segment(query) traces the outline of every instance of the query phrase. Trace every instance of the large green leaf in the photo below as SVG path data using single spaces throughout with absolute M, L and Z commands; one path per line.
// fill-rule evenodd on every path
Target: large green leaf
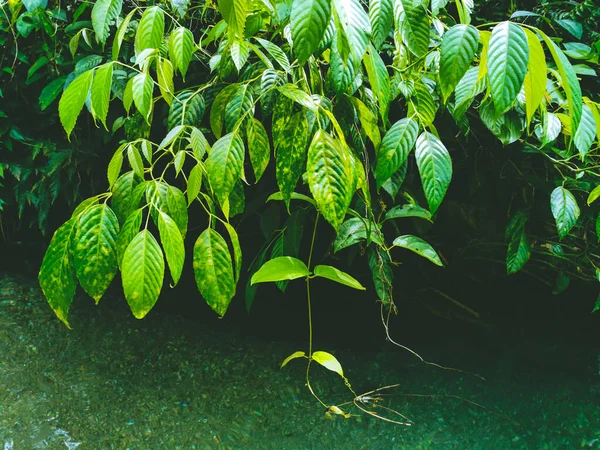
M 556 44 L 544 33 L 539 32 L 546 43 L 552 55 L 561 78 L 561 83 L 568 103 L 571 120 L 571 126 L 572 134 L 574 135 L 579 126 L 582 113 L 582 97 L 581 88 L 577 79 L 577 75 L 568 59 Z
M 61 97 L 59 104 L 59 115 L 61 123 L 69 138 L 75 126 L 78 117 L 86 101 L 92 82 L 93 74 L 93 70 L 88 70 L 73 80 L 68 86 Z
M 252 166 L 256 181 L 257 183 L 262 176 L 268 165 L 270 160 L 270 147 L 268 135 L 263 125 L 258 119 L 251 117 L 247 123 L 248 151 Z
M 429 17 L 426 9 L 421 0 L 400 0 L 404 10 L 405 18 L 402 24 L 402 37 L 404 42 L 412 53 L 418 57 L 422 56 L 427 52 L 429 45 L 429 38 L 430 28 Z
M 412 235 L 404 235 L 396 238 L 393 243 L 394 246 L 405 248 L 414 252 L 434 263 L 439 266 L 443 266 L 443 264 L 435 250 L 427 242 L 420 238 Z
M 174 67 L 178 69 L 184 79 L 193 55 L 195 44 L 193 35 L 191 31 L 184 27 L 179 27 L 170 34 L 168 46 L 169 57 Z
M 194 252 L 193 265 L 195 277 L 199 291 L 206 301 L 209 306 L 218 314 L 222 317 L 226 312 L 231 300 L 235 294 L 235 288 L 234 277 L 231 256 L 229 250 L 225 241 L 221 235 L 213 229 L 209 228 L 204 231 L 198 238 L 194 247 Z
M 228 27 L 233 36 L 240 38 L 244 38 L 244 32 L 246 21 L 247 7 L 248 9 L 247 0 L 218 0 L 218 6 L 223 18 L 228 25 Z
M 393 28 L 393 12 L 394 0 L 370 0 L 369 5 L 369 15 L 372 32 L 372 41 L 375 48 L 379 49 Z
M 77 283 L 73 259 L 73 238 L 76 232 L 78 220 L 76 217 L 71 219 L 59 227 L 54 234 L 43 259 L 38 277 L 39 283 L 50 306 L 58 317 L 66 326 L 70 328 L 68 321 L 68 312 L 74 296 Z
M 377 154 L 376 172 L 375 177 L 377 181 L 377 189 L 381 188 L 384 182 L 392 176 L 402 165 L 406 160 L 416 141 L 418 132 L 418 123 L 410 118 L 405 118 L 395 122 L 385 135 L 382 141 L 381 146 Z
M 208 177 L 212 188 L 221 206 L 226 201 L 242 171 L 244 160 L 244 144 L 238 133 L 229 133 L 218 140 L 213 146 L 206 163 L 208 171 Z
M 153 105 L 153 90 L 154 84 L 151 77 L 145 73 L 140 73 L 134 77 L 132 83 L 132 89 L 133 101 L 140 114 L 143 116 L 147 123 L 149 123 Z
M 379 245 L 384 246 L 385 244 L 382 239 L 382 235 L 376 224 L 370 221 L 370 230 L 367 230 L 366 225 L 366 220 L 357 217 L 353 217 L 343 222 L 339 229 L 333 245 L 334 253 L 353 245 L 361 241 L 369 239 Z
M 305 264 L 299 259 L 287 256 L 281 256 L 272 259 L 263 264 L 259 270 L 252 276 L 251 283 L 252 284 L 264 282 L 274 282 L 286 280 L 291 280 L 308 276 L 310 273 Z
M 215 98 L 212 104 L 210 114 L 210 120 L 211 130 L 217 139 L 222 136 L 222 130 L 225 117 L 225 108 L 236 91 L 239 86 L 236 84 L 231 84 L 222 89 Z
M 158 243 L 154 237 L 148 230 L 144 229 L 135 236 L 126 249 L 122 264 L 122 281 L 124 294 L 134 316 L 139 319 L 143 319 L 156 303 L 163 285 L 165 266 L 163 254 Z
M 116 242 L 119 231 L 119 222 L 112 210 L 105 204 L 98 204 L 91 207 L 80 216 L 77 231 L 75 238 L 74 257 L 75 270 L 79 281 L 84 290 L 98 303 L 111 282 L 117 270 L 117 263 Z
M 97 68 L 94 75 L 91 91 L 91 100 L 92 110 L 95 117 L 98 117 L 108 131 L 108 128 L 106 122 L 109 106 L 113 72 L 113 63 L 111 62 L 103 65 Z
M 204 99 L 202 95 L 192 90 L 184 90 L 175 96 L 170 107 L 167 121 L 169 129 L 172 129 L 179 125 L 199 126 L 204 113 L 205 105 Z
M 356 61 L 360 61 L 364 54 L 369 43 L 369 38 L 371 31 L 371 26 L 369 17 L 359 0 L 333 0 L 333 2 L 341 28 L 346 36 L 350 51 Z
M 376 95 L 379 106 L 380 115 L 384 123 L 388 123 L 388 113 L 391 100 L 391 91 L 390 80 L 387 68 L 379 53 L 373 46 L 369 46 L 363 60 L 364 64 L 372 90 Z
M 177 225 L 173 219 L 168 215 L 161 211 L 158 217 L 158 226 L 161 242 L 163 246 L 167 261 L 173 281 L 173 285 L 177 284 L 180 278 L 182 272 L 185 256 L 185 250 L 183 238 Z
M 325 130 L 319 129 L 312 140 L 308 154 L 307 168 L 309 188 L 317 204 L 319 210 L 327 221 L 337 230 L 343 221 L 353 196 L 355 184 L 354 173 L 350 158 L 346 150 L 339 141 L 334 140 Z
M 278 186 L 282 194 L 285 203 L 288 210 L 292 192 L 295 190 L 298 181 L 304 170 L 308 140 L 308 123 L 305 112 L 302 111 L 295 114 L 288 122 L 284 131 L 285 138 L 281 142 L 277 151 L 276 164 L 276 177 Z
M 473 60 L 479 44 L 479 33 L 475 27 L 468 25 L 459 24 L 452 27 L 444 34 L 441 47 L 439 77 L 440 87 L 444 103 L 445 103 L 461 79 L 469 68 Z
M 452 177 L 452 161 L 447 149 L 439 139 L 434 134 L 427 132 L 423 132 L 418 138 L 416 144 L 416 159 L 424 191 L 431 213 L 435 213 L 444 198 Z
M 427 84 L 421 79 L 414 83 L 416 103 L 416 108 L 412 102 L 409 109 L 409 115 L 412 115 L 413 111 L 416 115 L 421 125 L 425 128 L 430 126 L 434 120 L 437 112 L 438 104 L 434 99 L 431 91 Z
M 494 27 L 490 40 L 488 54 L 487 67 L 491 93 L 497 115 L 501 114 L 510 108 L 521 88 L 526 74 L 529 55 L 529 50 L 527 36 L 520 26 L 510 22 L 502 22 Z
M 321 365 L 329 370 L 337 373 L 344 378 L 343 370 L 341 365 L 337 359 L 331 354 L 327 352 L 321 351 L 315 351 L 312 355 L 312 359 Z
M 135 51 L 136 57 L 140 55 L 142 51 L 149 48 L 154 49 L 158 49 L 162 43 L 165 28 L 164 13 L 162 9 L 158 6 L 152 6 L 145 11 L 140 20 L 135 37 Z
M 139 233 L 142 222 L 142 209 L 140 208 L 129 215 L 122 226 L 117 239 L 117 260 L 119 268 L 122 269 L 122 265 L 123 257 L 128 246 L 135 236 Z
M 557 229 L 560 239 L 565 237 L 576 223 L 580 215 L 580 211 L 575 198 L 571 192 L 562 186 L 559 186 L 553 190 L 550 197 L 551 205 L 551 210 L 556 222 Z
M 582 158 L 584 158 L 588 152 L 595 138 L 596 130 L 596 123 L 592 111 L 587 105 L 583 105 L 581 120 L 574 137 L 574 143 Z
M 534 114 L 542 102 L 546 89 L 547 77 L 546 73 L 547 69 L 546 61 L 544 51 L 537 36 L 530 30 L 526 28 L 524 30 L 527 36 L 529 51 L 529 55 L 527 73 L 524 80 L 524 86 L 526 109 L 527 124 L 529 125 Z
M 290 16 L 291 26 L 292 40 L 294 44 L 294 52 L 300 64 L 304 64 L 313 53 L 317 50 L 318 46 L 322 39 L 331 16 L 331 0 L 293 0 Z
M 112 187 L 111 205 L 114 212 L 118 218 L 120 223 L 124 223 L 130 213 L 137 209 L 144 192 L 145 186 L 144 184 L 140 185 L 140 181 L 135 175 L 133 171 L 129 171 L 119 177 Z
M 254 102 L 251 87 L 246 84 L 240 84 L 225 108 L 225 127 L 227 132 L 233 132 L 239 121 L 242 121 L 247 118 L 253 113 Z
M 314 276 L 319 277 L 325 278 L 350 287 L 360 290 L 365 290 L 365 287 L 360 284 L 360 282 L 348 274 L 334 267 L 327 265 L 317 265 L 314 269 Z
M 91 15 L 92 25 L 97 39 L 100 43 L 104 44 L 108 38 L 110 26 L 114 24 L 121 13 L 122 7 L 122 0 L 97 0 L 94 4 Z

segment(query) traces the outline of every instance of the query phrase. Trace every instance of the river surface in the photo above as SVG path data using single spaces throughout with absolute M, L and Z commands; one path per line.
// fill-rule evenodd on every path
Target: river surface
M 358 394 L 391 385 L 398 385 L 371 393 L 361 406 L 382 417 L 372 418 L 353 405 L 353 396 L 338 375 L 318 366 L 311 368 L 311 384 L 327 404 L 340 405 L 350 418 L 334 415 L 330 418 L 305 386 L 306 359 L 296 359 L 280 370 L 280 363 L 292 352 L 305 349 L 302 342 L 273 342 L 223 327 L 202 325 L 179 316 L 151 315 L 142 322 L 131 317 L 123 300 L 103 301 L 97 308 L 89 298 L 77 297 L 71 316 L 72 331 L 59 322 L 48 307 L 35 280 L 0 274 L 0 450 L 41 449 L 535 449 L 600 448 L 600 380 L 598 354 L 583 349 L 528 344 L 516 349 L 473 352 L 468 343 L 450 340 L 419 350 L 458 370 L 446 370 L 422 363 L 391 345 L 376 351 L 327 348 L 342 364 L 346 376 Z M 407 422 L 410 426 L 392 423 L 383 419 Z

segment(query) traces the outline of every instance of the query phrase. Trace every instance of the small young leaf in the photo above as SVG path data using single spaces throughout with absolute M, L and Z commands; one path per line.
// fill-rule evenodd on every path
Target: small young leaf
M 291 360 L 303 357 L 307 356 L 306 355 L 306 353 L 302 351 L 296 351 L 285 359 L 282 363 L 280 367 L 280 369 L 281 369 L 287 365 Z
M 337 373 L 344 378 L 344 375 L 342 367 L 338 360 L 331 354 L 323 351 L 315 351 L 312 355 L 312 359 L 323 366 L 329 370 Z
M 273 282 L 285 280 L 291 280 L 308 276 L 310 273 L 304 263 L 299 259 L 287 256 L 281 256 L 268 261 L 251 277 L 251 285 L 263 282 Z
M 78 117 L 86 101 L 92 82 L 93 74 L 93 70 L 89 70 L 76 78 L 71 82 L 64 92 L 59 102 L 59 115 L 61 123 L 66 131 L 68 138 L 75 126 Z
M 149 48 L 156 49 L 160 48 L 164 33 L 165 26 L 163 10 L 158 6 L 153 6 L 146 9 L 139 23 L 135 38 L 135 53 L 137 57 L 143 50 Z
M 429 260 L 435 264 L 439 266 L 444 266 L 435 250 L 425 241 L 418 237 L 411 235 L 404 235 L 396 238 L 393 243 L 394 246 L 405 248 L 412 251 Z
M 338 283 L 360 290 L 365 290 L 365 287 L 360 284 L 357 280 L 348 274 L 334 267 L 326 265 L 317 265 L 314 269 L 314 275 L 320 277 L 324 278 L 329 279 Z
M 184 241 L 177 225 L 170 216 L 161 211 L 159 214 L 158 225 L 161 242 L 163 246 L 167 261 L 173 281 L 173 285 L 177 284 L 180 278 L 183 268 L 185 256 L 185 252 Z
M 132 91 L 133 101 L 141 115 L 142 115 L 148 124 L 150 123 L 150 116 L 152 111 L 153 101 L 153 90 L 154 84 L 151 77 L 145 73 L 140 73 L 134 77 L 132 83 Z
M 113 72 L 113 63 L 109 62 L 97 68 L 94 75 L 91 91 L 91 99 L 92 111 L 95 117 L 98 117 L 108 131 L 106 122 L 109 106 Z

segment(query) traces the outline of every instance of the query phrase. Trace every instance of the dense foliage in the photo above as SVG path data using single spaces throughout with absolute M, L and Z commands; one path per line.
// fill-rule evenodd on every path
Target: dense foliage
M 124 293 L 134 315 L 142 319 L 156 304 L 166 276 L 177 285 L 185 263 L 187 240 L 195 240 L 191 259 L 199 292 L 216 313 L 224 316 L 240 282 L 243 259 L 236 223 L 247 207 L 257 211 L 265 197 L 246 198 L 247 186 L 259 182 L 273 191 L 266 201 L 281 201 L 289 214 L 285 224 L 271 224 L 267 208 L 260 226 L 266 241 L 258 255 L 248 255 L 250 277 L 245 290 L 247 308 L 252 305 L 258 282 L 274 281 L 284 291 L 289 279 L 323 277 L 357 289 L 365 289 L 355 278 L 330 265 L 312 266 L 312 252 L 318 220 L 323 217 L 335 233 L 332 252 L 355 251 L 366 259 L 384 315 L 394 311 L 393 285 L 396 247 L 407 249 L 442 267 L 445 261 L 424 238 L 404 231 L 407 218 L 434 222 L 457 175 L 468 180 L 470 193 L 481 192 L 478 208 L 503 219 L 507 273 L 520 272 L 532 258 L 552 268 L 560 290 L 567 286 L 569 277 L 600 278 L 598 196 L 600 117 L 595 69 L 600 48 L 597 32 L 598 8 L 588 1 L 560 10 L 544 3 L 486 22 L 484 6 L 475 10 L 471 1 L 370 0 L 242 0 L 149 2 L 143 5 L 116 0 L 76 3 L 56 7 L 43 0 L 13 0 L 2 5 L 2 94 L 7 99 L 0 108 L 0 144 L 11 157 L 0 157 L 0 176 L 16 178 L 15 189 L 1 195 L 0 204 L 36 205 L 42 226 L 51 203 L 61 194 L 73 199 L 84 170 L 93 166 L 96 151 L 107 161 L 106 191 L 85 199 L 53 236 L 38 277 L 51 307 L 66 325 L 77 283 L 98 302 L 120 269 Z M 508 151 L 501 164 L 484 168 L 488 176 L 507 177 L 511 187 L 504 194 L 508 205 L 495 206 L 480 186 L 476 154 Z M 307 357 L 343 375 L 326 352 L 312 352 L 312 343 Z M 307 264 L 300 260 L 302 244 L 311 243 Z M 23 131 L 33 111 L 44 119 Z M 68 139 L 52 130 L 58 117 Z M 44 86 L 36 92 L 40 108 L 31 104 L 33 86 Z M 18 106 L 27 90 L 27 108 Z M 192 224 L 204 230 L 188 234 Z M 498 150 L 492 138 L 508 148 Z M 304 227 L 314 231 L 302 239 Z

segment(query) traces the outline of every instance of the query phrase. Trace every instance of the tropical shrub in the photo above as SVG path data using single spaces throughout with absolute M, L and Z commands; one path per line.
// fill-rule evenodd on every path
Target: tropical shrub
M 385 317 L 394 310 L 393 287 L 394 247 L 407 249 L 442 267 L 443 259 L 422 237 L 402 232 L 405 217 L 433 222 L 452 182 L 456 159 L 462 159 L 456 141 L 467 140 L 475 126 L 539 163 L 548 176 L 538 184 L 517 168 L 527 182 L 509 214 L 506 236 L 508 274 L 520 271 L 534 253 L 577 265 L 576 273 L 597 276 L 596 237 L 600 224 L 594 202 L 600 195 L 597 179 L 600 105 L 583 91 L 578 76 L 596 76 L 588 63 L 597 64 L 598 45 L 562 41 L 548 34 L 544 24 L 529 24 L 540 15 L 517 10 L 510 20 L 490 24 L 474 19 L 471 1 L 373 0 L 364 5 L 360 0 L 220 0 L 218 4 L 175 1 L 139 7 L 116 0 L 98 0 L 92 7 L 63 10 L 70 34 L 69 47 L 76 62 L 55 83 L 59 117 L 67 136 L 74 141 L 90 127 L 80 128 L 83 115 L 120 140 L 107 166 L 107 190 L 83 201 L 54 235 L 41 267 L 39 281 L 51 307 L 66 325 L 77 283 L 98 303 L 119 269 L 126 299 L 136 318 L 142 318 L 156 305 L 166 274 L 177 285 L 183 270 L 189 224 L 203 224 L 191 255 L 198 290 L 217 315 L 225 314 L 241 280 L 242 252 L 235 223 L 246 207 L 246 185 L 271 182 L 279 188 L 267 201 L 281 201 L 290 214 L 285 227 L 265 232 L 267 242 L 251 265 L 252 277 L 246 287 L 246 305 L 252 305 L 257 282 L 275 281 L 283 291 L 290 279 L 320 276 L 356 288 L 362 287 L 353 277 L 332 266 L 305 264 L 298 258 L 304 223 L 322 217 L 335 232 L 334 253 L 354 246 L 366 258 Z M 533 242 L 528 232 L 530 216 L 543 197 L 545 215 L 552 215 L 555 229 Z M 25 22 L 24 16 L 48 14 L 46 1 L 27 2 L 24 15 L 13 7 L 11 23 Z M 333 355 L 312 352 L 312 338 L 306 357 L 342 374 Z M 576 38 L 583 36 L 563 17 L 554 19 Z

